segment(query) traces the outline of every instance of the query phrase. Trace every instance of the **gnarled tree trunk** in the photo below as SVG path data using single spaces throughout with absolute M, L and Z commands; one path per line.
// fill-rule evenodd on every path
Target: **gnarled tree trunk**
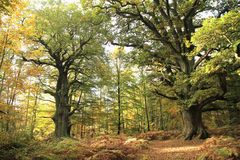
M 69 116 L 69 111 L 68 107 L 62 106 L 61 106 L 56 110 L 53 120 L 55 124 L 55 136 L 58 137 L 70 137 L 71 124 L 70 121 L 68 114 Z
M 183 116 L 184 128 L 183 133 L 185 137 L 185 140 L 190 140 L 194 137 L 197 136 L 199 136 L 200 139 L 204 139 L 209 137 L 209 135 L 204 126 L 202 120 L 202 112 L 200 107 L 197 106 L 193 106 L 189 108 L 184 110 L 183 112 Z
M 70 111 L 69 98 L 68 91 L 69 93 L 68 84 L 67 73 L 62 71 L 63 70 L 59 70 L 59 75 L 56 88 L 57 88 L 55 97 L 56 103 L 56 109 L 55 114 L 53 118 L 53 120 L 55 124 L 55 136 L 58 137 L 70 137 L 71 124 L 70 121 Z

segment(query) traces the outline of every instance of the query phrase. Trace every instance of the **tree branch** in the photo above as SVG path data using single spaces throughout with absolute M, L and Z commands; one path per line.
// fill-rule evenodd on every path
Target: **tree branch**
M 39 60 L 40 59 L 28 59 L 22 55 L 22 60 L 26 62 L 31 62 L 38 65 L 44 65 L 56 67 L 56 65 L 52 63 Z
M 197 7 L 199 2 L 201 1 L 199 0 L 195 0 L 192 6 L 186 13 L 186 14 L 184 18 L 187 19 L 194 14 L 195 11 Z
M 51 96 L 55 97 L 56 95 L 57 94 L 53 91 L 48 90 L 44 90 L 44 93 L 50 94 Z
M 73 109 L 69 114 L 69 116 L 72 116 L 75 112 L 76 111 L 81 111 L 81 110 L 83 107 L 80 108 L 80 105 L 82 97 L 83 92 L 81 92 L 79 96 L 78 100 L 76 104 L 76 108 Z
M 217 18 L 219 18 L 224 14 L 227 12 L 231 11 L 230 10 L 229 6 L 226 6 L 223 10 L 218 13 Z
M 201 108 L 202 108 L 208 104 L 209 104 L 217 100 L 225 100 L 224 96 L 227 91 L 227 85 L 226 78 L 226 74 L 222 73 L 218 73 L 219 83 L 222 90 L 222 93 L 218 93 L 214 96 L 209 97 L 204 100 L 197 105 Z
M 35 40 L 34 41 L 39 43 L 45 47 L 51 56 L 53 56 L 53 51 L 52 50 L 48 45 L 42 38 L 43 37 L 40 37 Z
M 155 89 L 155 93 L 168 99 L 174 100 L 178 100 L 178 98 L 173 96 L 169 96 L 159 92 L 159 91 Z
M 113 45 L 122 46 L 128 47 L 132 47 L 143 48 L 143 44 L 136 44 L 130 43 L 132 44 L 126 43 L 119 43 L 111 41 L 110 43 Z
M 201 59 L 198 59 L 198 62 L 197 60 L 194 66 L 194 69 L 196 69 L 202 61 L 206 59 L 208 56 L 213 50 L 214 49 L 211 49 L 207 51 L 204 55 L 199 58 Z
M 83 85 L 84 83 L 76 79 L 72 80 L 71 83 L 70 81 L 68 86 L 69 88 L 73 85 L 76 84 Z
M 210 108 L 206 108 L 202 109 L 202 112 L 208 112 L 213 111 L 226 110 L 230 110 L 230 109 L 234 111 L 240 111 L 238 108 L 222 107 L 208 107 Z
M 91 39 L 92 40 L 93 39 L 93 35 L 92 35 L 87 38 L 89 39 L 84 40 L 80 40 L 80 46 L 74 51 L 73 51 L 74 53 L 67 58 L 65 60 L 64 68 L 68 70 L 69 68 L 73 63 L 76 58 L 84 54 L 81 52 L 83 51 L 83 47 L 89 43 Z

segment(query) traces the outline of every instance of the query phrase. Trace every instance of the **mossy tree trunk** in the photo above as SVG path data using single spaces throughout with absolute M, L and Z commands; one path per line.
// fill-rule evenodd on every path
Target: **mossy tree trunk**
M 204 139 L 209 137 L 209 135 L 204 126 L 202 119 L 202 113 L 201 109 L 197 106 L 193 106 L 183 111 L 183 116 L 184 126 L 183 133 L 185 137 L 185 140 L 190 140 L 197 136 L 201 139 Z

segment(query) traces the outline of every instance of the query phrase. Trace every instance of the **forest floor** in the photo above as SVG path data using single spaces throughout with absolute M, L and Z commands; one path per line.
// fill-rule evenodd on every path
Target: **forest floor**
M 62 138 L 60 139 L 52 138 L 40 141 L 24 139 L 24 136 L 20 136 L 20 138 L 16 139 L 5 134 L 0 134 L 0 160 L 76 160 L 227 160 L 240 160 L 240 125 L 236 126 L 226 127 L 210 130 L 211 138 L 204 140 L 195 139 L 190 141 L 184 141 L 180 132 L 178 131 L 153 131 L 132 136 L 132 137 L 125 135 L 116 136 L 112 135 L 102 135 L 97 137 L 81 139 L 71 138 Z
M 159 132 L 146 133 L 139 137 L 140 138 L 149 139 L 148 144 L 146 148 L 141 149 L 137 151 L 136 155 L 136 159 L 143 160 L 207 160 L 226 160 L 224 159 L 231 160 L 240 160 L 240 125 L 236 126 L 230 127 L 224 127 L 216 129 L 210 130 L 211 138 L 204 140 L 195 139 L 190 141 L 186 141 L 180 138 L 181 136 L 176 133 L 167 132 L 163 132 L 163 134 L 159 134 Z
M 147 149 L 139 151 L 137 154 L 138 159 L 157 160 L 194 160 L 198 158 L 203 152 L 203 149 L 202 151 L 204 141 L 202 140 L 194 140 L 190 141 L 178 140 L 169 140 L 163 141 L 155 140 L 150 142 Z

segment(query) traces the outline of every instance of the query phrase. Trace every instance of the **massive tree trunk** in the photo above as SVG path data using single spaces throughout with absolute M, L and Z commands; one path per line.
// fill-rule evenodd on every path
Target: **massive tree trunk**
M 183 113 L 184 128 L 183 133 L 185 136 L 185 140 L 191 140 L 193 137 L 198 136 L 199 136 L 200 139 L 203 139 L 208 138 L 209 135 L 204 126 L 202 120 L 202 112 L 200 107 L 196 106 L 193 106 L 189 108 L 184 110 Z
M 69 98 L 68 91 L 69 93 L 68 84 L 67 73 L 62 71 L 63 70 L 59 70 L 59 74 L 56 88 L 56 93 L 55 97 L 56 103 L 56 109 L 55 114 L 53 118 L 53 120 L 55 124 L 55 136 L 58 137 L 70 137 L 71 124 L 70 121 L 70 111 Z

